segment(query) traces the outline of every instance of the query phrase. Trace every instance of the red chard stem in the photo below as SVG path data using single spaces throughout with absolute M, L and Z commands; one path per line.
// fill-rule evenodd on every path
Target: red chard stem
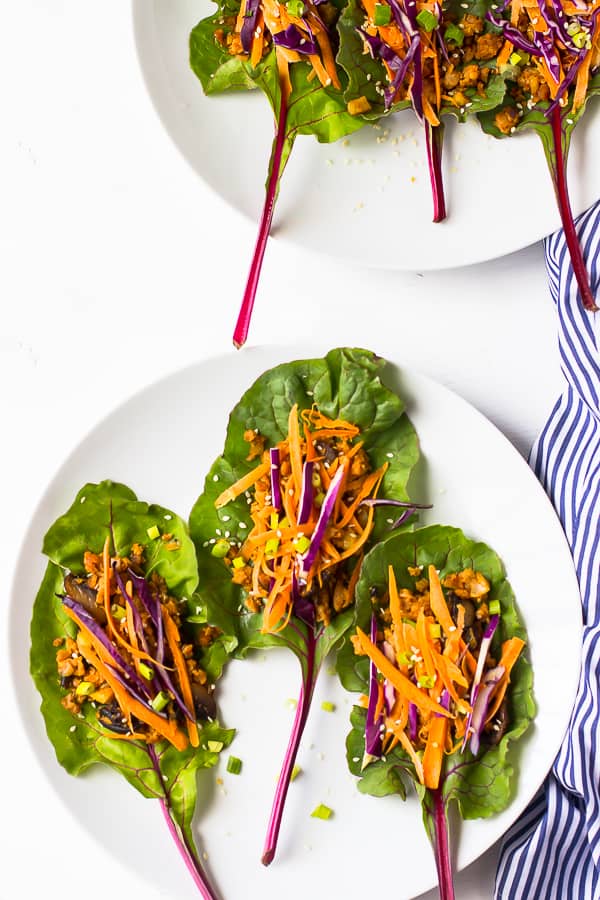
M 562 116 L 560 107 L 556 106 L 550 116 L 553 140 L 555 160 L 555 169 L 552 173 L 562 223 L 573 270 L 580 292 L 584 308 L 589 311 L 594 312 L 598 310 L 591 287 L 580 243 L 577 235 L 570 203 L 566 173 L 566 160 L 563 150 L 563 137 Z
M 184 862 L 203 900 L 218 900 L 217 896 L 210 887 L 206 876 L 199 862 L 193 849 L 189 847 L 185 837 L 172 819 L 167 802 L 160 798 L 160 804 L 170 832 Z
M 429 121 L 425 119 L 425 131 L 428 163 L 433 197 L 433 221 L 437 223 L 443 221 L 447 216 L 445 201 L 442 167 L 442 156 L 444 133 L 444 125 L 432 126 Z
M 286 90 L 282 84 L 279 114 L 276 127 L 276 131 L 271 160 L 271 169 L 267 184 L 265 200 L 256 243 L 243 298 L 233 336 L 234 346 L 239 349 L 243 346 L 247 339 L 255 299 L 267 242 L 271 230 L 286 134 L 286 130 L 288 107 Z
M 441 789 L 431 791 L 434 807 L 433 811 L 434 829 L 434 849 L 439 882 L 440 900 L 455 900 L 452 869 L 448 836 L 448 825 L 446 815 L 446 807 Z
M 308 627 L 307 647 L 305 669 L 303 666 L 303 680 L 292 730 L 279 778 L 268 825 L 262 858 L 262 862 L 266 867 L 271 863 L 275 856 L 280 828 L 287 795 L 297 754 L 308 716 L 318 672 L 315 666 L 315 660 L 316 640 L 312 628 Z

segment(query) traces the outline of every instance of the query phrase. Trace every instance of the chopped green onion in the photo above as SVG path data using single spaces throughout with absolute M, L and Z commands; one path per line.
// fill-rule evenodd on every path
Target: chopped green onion
M 150 540 L 154 540 L 160 537 L 160 533 L 159 529 L 155 524 L 147 529 L 147 534 Z
M 305 11 L 305 6 L 302 0 L 288 0 L 286 7 L 289 13 L 294 16 L 300 18 L 304 15 Z
M 489 602 L 489 611 L 490 615 L 499 615 L 501 612 L 501 606 L 499 600 L 496 599 Z
M 390 6 L 386 4 L 375 3 L 373 21 L 376 26 L 383 26 L 388 25 L 391 21 L 391 15 L 392 11 Z
M 279 527 L 279 516 L 277 512 L 272 512 L 270 518 L 270 526 L 273 531 Z
M 429 634 L 433 639 L 437 639 L 441 637 L 441 626 L 437 623 L 431 623 L 429 626 Z
M 76 695 L 81 696 L 88 696 L 92 694 L 97 688 L 90 682 L 83 681 L 76 687 Z
M 227 771 L 232 774 L 239 775 L 242 769 L 242 760 L 234 756 L 230 756 L 227 763 Z
M 417 683 L 419 687 L 428 689 L 432 689 L 435 684 L 435 676 L 422 676 L 419 678 Z
M 280 544 L 280 540 L 277 538 L 272 538 L 267 541 L 265 545 L 265 552 L 267 556 L 273 556 L 276 554 Z
M 167 705 L 171 699 L 169 694 L 161 690 L 153 699 L 151 703 L 152 708 L 157 712 L 162 711 Z
M 321 709 L 326 712 L 332 713 L 335 711 L 336 707 L 334 703 L 329 701 L 323 701 L 321 704 Z
M 239 569 L 243 568 L 246 564 L 246 562 L 244 558 L 240 556 L 236 557 L 232 560 L 232 565 L 234 569 Z
M 112 616 L 119 621 L 121 621 L 126 618 L 126 611 L 123 607 L 116 604 L 111 604 L 111 610 Z
M 426 32 L 432 32 L 438 25 L 438 19 L 430 10 L 424 9 L 416 16 L 416 23 Z
M 151 681 L 154 676 L 154 670 L 144 662 L 140 661 L 139 664 L 139 669 L 140 673 L 146 680 Z
M 286 701 L 286 705 L 291 709 L 295 710 L 297 707 L 298 702 L 296 699 L 292 698 L 287 698 L 289 699 Z
M 313 811 L 311 814 L 311 817 L 320 819 L 327 820 L 331 818 L 333 814 L 333 810 L 327 806 L 323 804 L 319 804 Z
M 465 35 L 463 30 L 458 26 L 452 23 L 447 26 L 444 35 L 444 40 L 447 42 L 454 42 L 458 47 L 462 47 Z
M 398 660 L 402 665 L 410 666 L 412 662 L 408 653 L 404 652 L 400 652 L 398 655 Z
M 302 771 L 301 767 L 299 765 L 295 764 L 292 770 L 290 778 L 290 781 L 294 781 Z
M 230 543 L 225 539 L 221 539 L 216 541 L 211 550 L 211 556 L 218 558 L 224 558 L 230 550 Z
M 311 540 L 305 536 L 303 536 L 295 541 L 295 547 L 297 551 L 302 554 L 306 552 L 310 546 Z
M 325 498 L 325 494 L 323 492 L 319 492 L 314 498 L 314 504 L 316 508 L 320 508 L 321 507 L 323 503 Z
M 218 753 L 222 750 L 224 745 L 222 741 L 209 740 L 207 743 L 207 747 L 209 751 L 214 753 Z

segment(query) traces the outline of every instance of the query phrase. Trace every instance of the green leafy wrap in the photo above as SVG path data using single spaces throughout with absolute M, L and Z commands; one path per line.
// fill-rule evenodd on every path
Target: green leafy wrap
M 346 742 L 348 766 L 357 778 L 360 792 L 379 797 L 394 794 L 406 797 L 407 784 L 414 783 L 423 808 L 424 823 L 435 850 L 439 867 L 439 851 L 444 842 L 445 815 L 448 804 L 454 800 L 463 819 L 488 817 L 503 810 L 510 803 L 513 769 L 508 746 L 522 736 L 529 726 L 535 713 L 532 685 L 532 669 L 527 659 L 522 655 L 512 669 L 507 697 L 509 726 L 497 745 L 484 748 L 476 759 L 469 750 L 462 752 L 460 748 L 445 757 L 438 791 L 430 791 L 420 784 L 411 759 L 401 745 L 364 767 L 366 710 L 355 705 L 351 715 L 351 729 Z M 485 544 L 471 540 L 459 529 L 446 526 L 433 526 L 393 535 L 376 546 L 365 558 L 356 592 L 356 624 L 368 632 L 373 606 L 373 595 L 386 593 L 388 582 L 388 567 L 393 567 L 398 587 L 414 590 L 415 578 L 407 572 L 408 567 L 434 565 L 441 577 L 467 569 L 481 572 L 492 585 L 488 600 L 500 603 L 500 617 L 490 652 L 498 660 L 502 642 L 512 637 L 527 638 L 518 614 L 512 589 L 506 577 L 502 562 L 495 552 Z M 338 674 L 345 688 L 351 691 L 369 692 L 369 662 L 367 657 L 356 656 L 348 636 L 336 659 Z
M 263 614 L 250 612 L 245 606 L 246 590 L 232 581 L 231 569 L 211 552 L 216 541 L 224 538 L 241 547 L 252 527 L 248 497 L 244 494 L 217 510 L 215 506 L 216 497 L 255 467 L 256 462 L 248 460 L 248 444 L 243 435 L 250 429 L 258 431 L 270 447 L 287 437 L 290 410 L 297 404 L 299 413 L 316 405 L 322 414 L 333 419 L 340 418 L 360 428 L 360 437 L 373 469 L 389 463 L 378 495 L 408 501 L 407 484 L 419 454 L 417 438 L 400 398 L 381 383 L 380 374 L 385 362 L 367 350 L 342 348 L 333 350 L 323 359 L 300 360 L 281 365 L 263 374 L 245 394 L 231 413 L 223 453 L 214 463 L 205 481 L 204 491 L 191 511 L 190 528 L 198 553 L 199 587 L 195 600 L 207 620 L 221 629 L 236 644 L 235 655 L 243 658 L 251 648 L 285 647 L 296 655 L 301 666 L 302 684 L 294 725 L 276 793 L 262 861 L 267 864 L 273 859 L 287 789 L 321 665 L 326 655 L 337 645 L 354 618 L 352 606 L 337 613 L 327 625 L 317 622 L 313 626 L 294 613 L 285 628 L 277 633 L 262 633 Z M 370 540 L 378 540 L 386 531 L 385 514 L 378 510 Z
M 99 724 L 92 705 L 86 703 L 77 718 L 60 703 L 66 691 L 61 686 L 57 671 L 55 639 L 75 635 L 77 628 L 65 612 L 61 600 L 65 573 L 84 574 L 83 559 L 86 550 L 101 554 L 107 535 L 114 539 L 115 553 L 127 555 L 134 543 L 145 545 L 147 574 L 155 572 L 164 579 L 171 595 L 183 600 L 190 599 L 198 580 L 195 551 L 184 521 L 168 509 L 139 501 L 129 488 L 121 484 L 105 481 L 99 484 L 87 484 L 78 493 L 70 509 L 51 526 L 44 539 L 43 550 L 50 560 L 35 601 L 31 626 L 31 674 L 42 699 L 41 709 L 48 736 L 55 750 L 58 762 L 72 775 L 79 775 L 95 764 L 105 764 L 116 770 L 145 797 L 159 799 L 171 831 L 188 865 L 196 869 L 196 879 L 204 879 L 195 847 L 191 824 L 197 796 L 197 772 L 215 766 L 221 749 L 232 742 L 234 731 L 220 727 L 216 721 L 203 724 L 200 735 L 200 746 L 180 751 L 164 740 L 151 746 L 140 741 L 113 740 Z M 155 528 L 172 535 L 171 550 L 160 537 L 149 539 Z M 196 880 L 206 899 L 213 896 L 208 887 Z

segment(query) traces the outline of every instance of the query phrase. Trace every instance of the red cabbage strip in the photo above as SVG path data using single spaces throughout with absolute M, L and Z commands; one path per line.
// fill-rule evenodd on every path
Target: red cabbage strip
M 408 716 L 409 739 L 412 743 L 416 742 L 418 735 L 418 713 L 416 705 L 413 702 L 409 703 Z
M 308 521 L 313 505 L 313 491 L 312 480 L 314 464 L 313 461 L 305 461 L 303 466 L 302 479 L 302 486 L 299 507 L 298 524 L 304 524 Z
M 77 616 L 85 627 L 110 655 L 116 666 L 122 670 L 130 685 L 135 685 L 140 693 L 150 696 L 147 685 L 139 677 L 137 673 L 125 660 L 112 643 L 102 628 L 81 604 L 66 595 L 62 600 L 63 605 L 72 610 Z
M 442 155 L 444 131 L 444 124 L 433 127 L 427 119 L 424 124 L 429 171 L 433 198 L 433 223 L 442 222 L 446 217 L 446 211 L 442 167 Z
M 268 238 L 270 234 L 285 143 L 288 105 L 284 87 L 282 83 L 279 113 L 268 181 L 264 206 L 259 228 L 257 240 L 244 294 L 233 336 L 234 346 L 239 349 L 246 342 Z
M 272 505 L 277 512 L 281 509 L 282 503 L 279 465 L 280 467 L 280 452 L 278 447 L 270 448 L 270 467 L 271 489 L 271 497 Z
M 441 786 L 435 790 L 430 791 L 433 799 L 434 843 L 434 850 L 438 875 L 440 900 L 455 900 L 448 834 L 448 827 L 445 803 Z
M 550 116 L 554 150 L 554 164 L 549 167 L 555 188 L 559 210 L 574 273 L 580 292 L 584 308 L 589 311 L 594 312 L 598 310 L 591 287 L 582 251 L 573 219 L 569 196 L 566 174 L 566 159 L 563 153 L 563 128 L 561 111 L 559 107 L 555 107 Z
M 310 599 L 305 596 L 301 593 L 295 568 L 292 573 L 292 602 L 293 614 L 299 619 L 305 623 L 309 628 L 314 629 L 316 619 L 314 606 Z
M 365 753 L 370 756 L 380 758 L 382 754 L 382 736 L 381 731 L 382 719 L 381 715 L 375 720 L 375 714 L 379 693 L 379 684 L 377 674 L 377 669 L 374 663 L 370 660 L 369 667 L 369 688 L 368 705 L 365 726 Z M 377 623 L 375 615 L 373 613 L 371 617 L 370 637 L 372 643 L 376 645 L 377 641 Z
M 124 687 L 128 694 L 136 700 L 147 709 L 157 715 L 166 720 L 168 719 L 165 713 L 154 710 L 150 703 L 131 684 L 129 679 L 121 674 L 115 667 L 109 664 L 105 663 L 106 667 L 117 681 Z M 147 691 L 145 691 L 147 698 L 149 695 Z
M 505 668 L 501 665 L 487 671 L 479 688 L 473 708 L 471 719 L 471 736 L 469 745 L 470 749 L 474 756 L 478 754 L 480 746 L 480 741 L 481 733 L 484 727 L 490 700 L 495 689 L 505 673 Z
M 473 712 L 477 698 L 479 687 L 490 645 L 499 621 L 499 615 L 494 615 L 490 619 L 482 640 L 480 646 L 475 675 L 472 684 L 470 697 L 471 711 L 468 715 L 465 730 L 461 751 L 463 753 L 467 743 L 472 729 Z
M 120 592 L 126 604 L 131 610 L 135 631 L 142 644 L 143 650 L 148 653 L 148 647 L 141 617 L 137 607 L 128 593 L 124 582 L 121 575 L 118 571 L 115 563 L 113 563 L 112 568 Z
M 396 691 L 393 685 L 385 678 L 383 687 L 385 704 L 387 713 L 390 714 L 394 706 L 396 699 Z M 396 656 L 393 647 L 388 641 L 384 641 L 382 645 L 382 649 L 387 659 L 394 665 L 396 665 Z M 374 644 L 376 642 L 372 639 Z
M 258 13 L 260 9 L 260 0 L 246 0 L 244 19 L 240 33 L 240 38 L 243 49 L 247 53 L 251 53 L 252 44 L 257 22 Z
M 310 38 L 308 38 L 295 24 L 291 24 L 283 31 L 272 34 L 273 43 L 286 49 L 295 51 L 302 54 L 311 55 L 319 53 L 318 43 Z
M 149 586 L 145 578 L 134 573 L 129 569 L 128 571 L 132 579 L 135 590 L 156 628 L 156 640 L 157 648 L 155 656 L 157 667 L 155 672 L 156 678 L 160 685 L 171 694 L 175 703 L 186 718 L 193 722 L 194 718 L 174 684 L 165 666 L 165 648 L 164 631 L 161 605 L 158 596 L 153 597 L 150 591 Z
M 306 723 L 318 674 L 315 657 L 317 639 L 312 628 L 308 627 L 306 637 L 306 654 L 304 658 L 303 673 L 303 680 L 292 730 L 278 782 L 268 826 L 262 857 L 262 863 L 266 866 L 271 863 L 275 855 L 284 807 L 293 769 L 301 739 Z
M 301 575 L 307 575 L 316 558 L 326 530 L 329 521 L 334 511 L 336 501 L 345 472 L 344 466 L 340 465 L 335 474 L 331 482 L 322 504 L 319 517 L 312 537 L 310 546 L 302 560 L 302 566 Z

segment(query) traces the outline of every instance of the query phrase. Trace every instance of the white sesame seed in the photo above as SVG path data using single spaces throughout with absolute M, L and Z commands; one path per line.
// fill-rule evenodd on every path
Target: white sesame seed
M 219 477 L 216 473 L 213 477 L 213 482 L 217 482 L 219 481 Z
M 75 732 L 77 727 L 76 725 L 72 725 L 69 730 L 72 734 L 73 733 Z
M 241 529 L 246 529 L 247 527 L 246 523 L 242 522 L 240 522 L 238 527 Z
M 226 523 L 231 520 L 229 519 L 232 518 L 228 515 L 224 515 L 221 517 L 221 521 L 225 523 Z

